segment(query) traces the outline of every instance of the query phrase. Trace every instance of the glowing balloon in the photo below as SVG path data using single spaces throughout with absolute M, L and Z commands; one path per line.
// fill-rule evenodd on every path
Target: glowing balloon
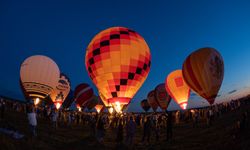
M 192 90 L 199 94 L 200 96 L 204 98 L 211 104 L 213 104 L 220 88 L 223 80 L 224 74 L 224 64 L 223 59 L 219 52 L 213 48 L 207 48 L 202 48 L 195 51 L 188 56 L 185 61 L 183 65 L 183 76 L 186 82 Z
M 168 94 L 166 90 L 165 85 L 164 83 L 160 84 L 155 88 L 155 97 L 157 101 L 160 108 L 164 111 L 166 111 L 171 100 L 171 98 L 169 94 Z
M 147 100 L 148 99 L 145 99 L 141 101 L 141 105 L 142 109 L 146 112 L 151 108 Z
M 112 106 L 108 101 L 103 94 L 99 92 L 99 94 L 100 98 L 105 106 L 105 107 L 109 108 L 107 107 L 112 107 Z
M 60 73 L 59 69 L 57 65 L 53 60 L 48 57 L 40 55 L 36 55 L 26 58 L 21 66 L 20 71 L 20 78 L 22 86 L 25 92 L 26 97 L 33 99 L 39 98 L 43 99 L 49 95 L 53 89 L 57 87 L 58 80 Z
M 190 89 L 183 79 L 182 70 L 177 70 L 172 72 L 167 76 L 165 85 L 167 90 L 169 94 L 176 102 L 182 109 L 186 109 L 187 107 L 188 97 L 189 99 L 190 93 Z
M 55 89 L 53 89 L 50 95 L 51 99 L 54 103 L 57 109 L 59 109 L 63 102 L 67 96 L 70 90 L 70 83 L 69 78 L 65 75 L 61 73 L 60 76 L 60 78 L 58 78 L 58 84 Z
M 155 95 L 155 91 L 153 90 L 148 93 L 147 98 L 149 104 L 152 108 L 155 113 L 158 107 L 157 100 L 156 102 Z
M 95 107 L 96 110 L 99 114 L 101 110 L 102 110 L 103 106 L 104 105 L 97 104 Z
M 86 52 L 85 61 L 86 68 L 90 77 L 98 89 L 99 92 L 103 94 L 110 104 L 117 106 L 119 106 L 115 108 L 121 108 L 125 105 L 129 103 L 131 99 L 135 94 L 141 86 L 147 77 L 150 69 L 151 61 L 151 56 L 149 48 L 143 37 L 134 31 L 127 28 L 121 27 L 112 27 L 101 32 L 95 36 L 89 44 Z
M 88 84 L 84 83 L 83 83 L 81 84 L 80 84 L 75 88 L 74 95 L 76 103 L 77 104 L 81 106 L 83 106 L 90 100 L 93 98 L 93 94 L 94 94 L 93 90 Z

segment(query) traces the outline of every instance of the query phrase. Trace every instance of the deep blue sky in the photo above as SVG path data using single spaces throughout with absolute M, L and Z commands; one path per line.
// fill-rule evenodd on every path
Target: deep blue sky
M 129 111 L 141 111 L 139 105 L 139 101 L 146 97 L 148 91 L 152 89 L 159 83 L 164 82 L 167 74 L 176 69 L 180 69 L 184 60 L 189 53 L 199 48 L 208 46 L 213 47 L 219 50 L 224 59 L 225 69 L 225 75 L 218 101 L 229 99 L 247 92 L 250 93 L 250 1 L 234 1 L 202 0 L 190 1 L 182 0 L 178 1 L 170 0 L 132 0 L 120 1 L 116 0 L 110 1 L 95 0 L 63 1 L 24 1 L 0 0 L 0 49 L 1 55 L 0 72 L 0 94 L 22 99 L 22 95 L 19 85 L 19 73 L 20 65 L 25 58 L 33 55 L 40 54 L 48 56 L 53 59 L 58 65 L 61 71 L 68 75 L 72 82 L 73 90 L 77 84 L 82 82 L 86 82 L 94 86 L 87 74 L 84 64 L 85 49 L 93 36 L 102 30 L 114 26 L 122 26 L 130 28 L 136 31 L 144 37 L 150 47 L 152 56 L 152 65 L 151 70 L 147 79 L 132 101 Z M 193 94 L 191 96 L 190 106 L 198 106 L 208 104 Z M 175 103 L 171 103 L 170 109 L 178 108 Z

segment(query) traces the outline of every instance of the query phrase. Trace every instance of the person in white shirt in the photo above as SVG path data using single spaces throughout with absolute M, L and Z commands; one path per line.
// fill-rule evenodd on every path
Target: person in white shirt
M 32 135 L 33 136 L 37 136 L 36 130 L 37 122 L 36 115 L 35 111 L 34 104 L 27 104 L 29 105 L 28 108 L 27 114 L 30 128 Z

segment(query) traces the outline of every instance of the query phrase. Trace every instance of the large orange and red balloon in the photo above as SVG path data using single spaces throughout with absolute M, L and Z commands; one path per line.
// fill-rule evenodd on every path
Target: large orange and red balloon
M 153 110 L 155 113 L 156 111 L 158 107 L 158 106 L 155 96 L 155 90 L 153 90 L 149 92 L 147 96 L 147 99 L 149 104 Z
M 35 99 L 39 98 L 43 99 L 49 95 L 52 91 L 54 89 L 55 89 L 58 83 L 58 80 L 60 73 L 59 69 L 57 65 L 53 60 L 46 56 L 40 55 L 35 55 L 25 59 L 21 66 L 20 71 L 20 76 L 21 86 L 27 98 Z
M 93 90 L 88 84 L 84 83 L 81 84 L 80 84 L 75 88 L 74 95 L 76 104 L 80 107 L 85 105 L 86 104 L 92 99 L 94 95 L 94 91 Z
M 192 90 L 199 94 L 200 96 L 204 98 L 211 104 L 213 104 L 220 88 L 223 80 L 224 74 L 224 64 L 223 59 L 219 52 L 216 49 L 207 47 L 206 48 L 202 48 L 192 53 L 188 56 L 184 62 L 183 67 L 183 76 L 186 82 Z
M 150 50 L 147 44 L 143 38 L 136 32 L 127 28 L 121 27 L 112 27 L 98 33 L 92 40 L 89 44 L 86 51 L 85 60 L 85 65 L 89 75 L 93 82 L 97 87 L 99 92 L 103 94 L 107 101 L 114 106 L 121 106 L 115 108 L 122 108 L 122 106 L 127 105 L 136 93 L 146 79 L 150 69 L 151 61 L 151 57 Z
M 165 85 L 163 82 L 161 85 L 160 83 L 157 87 L 156 85 L 155 91 L 155 95 L 156 101 L 157 101 L 160 108 L 164 111 L 166 111 L 171 100 L 171 98 L 169 94 L 168 94 L 166 90 Z
M 176 70 L 172 72 L 167 76 L 165 84 L 166 88 L 166 89 L 171 97 L 175 100 L 178 105 L 183 109 L 187 109 L 188 99 L 190 95 L 190 89 L 186 83 L 183 78 L 182 71 L 183 70 Z

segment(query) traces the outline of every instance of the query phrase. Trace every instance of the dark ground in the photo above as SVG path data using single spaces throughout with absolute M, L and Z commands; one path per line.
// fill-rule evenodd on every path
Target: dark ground
M 242 112 L 250 109 L 250 105 L 246 106 L 241 106 L 240 110 L 235 110 L 222 115 L 221 117 L 215 119 L 214 124 L 210 127 L 206 126 L 205 122 L 199 124 L 199 127 L 193 129 L 192 123 L 182 123 L 173 129 L 174 136 L 173 140 L 166 142 L 165 140 L 165 134 L 162 130 L 160 140 L 156 142 L 153 135 L 151 145 L 147 145 L 140 142 L 142 137 L 142 128 L 137 128 L 134 146 L 129 147 L 125 145 L 121 147 L 117 148 L 115 141 L 116 135 L 115 130 L 108 129 L 104 139 L 104 145 L 99 144 L 91 134 L 89 127 L 81 125 L 75 125 L 71 128 L 67 127 L 59 127 L 56 131 L 52 129 L 49 122 L 41 119 L 38 120 L 38 136 L 32 140 L 29 136 L 28 122 L 25 114 L 12 111 L 7 111 L 5 114 L 5 120 L 0 122 L 0 125 L 9 124 L 14 127 L 20 132 L 26 136 L 24 139 L 18 140 L 14 139 L 7 135 L 0 133 L 0 150 L 12 150 L 21 149 L 30 150 L 39 149 L 48 150 L 53 149 L 68 150 L 89 149 L 161 149 L 206 149 L 210 150 L 215 149 L 229 149 L 245 150 L 250 149 L 250 121 L 244 130 L 239 131 L 238 137 L 234 138 L 232 136 L 234 132 L 232 128 L 236 121 L 240 119 L 242 115 Z M 248 121 L 250 117 L 248 113 Z

